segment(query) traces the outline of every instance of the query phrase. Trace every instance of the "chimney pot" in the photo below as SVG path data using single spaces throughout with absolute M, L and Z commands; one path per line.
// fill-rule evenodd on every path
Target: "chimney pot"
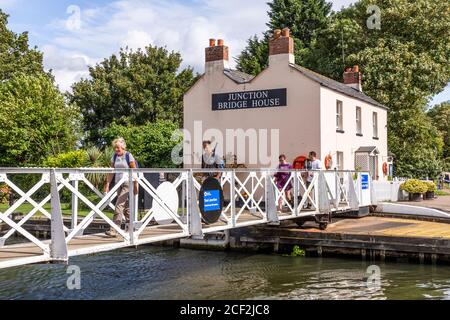
M 217 61 L 225 61 L 227 64 L 229 60 L 229 49 L 228 47 L 224 45 L 224 41 L 223 39 L 219 39 L 216 44 L 216 39 L 210 39 L 210 45 L 209 47 L 205 49 L 205 62 L 207 63 Z
M 353 68 L 353 72 L 359 72 L 359 66 L 357 65 L 356 64 Z
M 274 29 L 274 33 L 273 38 L 276 39 L 280 38 L 280 37 L 282 33 L 283 32 L 279 29 L 276 29 L 275 31 Z
M 289 28 L 285 28 L 282 30 L 278 29 L 274 30 L 273 37 L 270 41 L 269 46 L 269 56 L 284 54 L 289 54 L 294 55 L 294 42 L 292 37 L 290 37 L 290 33 Z

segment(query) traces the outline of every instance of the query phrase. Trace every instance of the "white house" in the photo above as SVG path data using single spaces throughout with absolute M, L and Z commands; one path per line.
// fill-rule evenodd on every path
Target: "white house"
M 361 73 L 357 65 L 344 71 L 344 83 L 335 81 L 295 64 L 294 51 L 294 42 L 289 33 L 289 29 L 275 31 L 270 43 L 269 66 L 255 77 L 229 68 L 229 49 L 221 39 L 216 43 L 212 38 L 206 52 L 205 73 L 184 96 L 184 128 L 192 136 L 184 142 L 184 159 L 186 167 L 194 167 L 196 152 L 201 145 L 201 139 L 212 139 L 220 142 L 218 147 L 223 154 L 229 154 L 227 146 L 231 144 L 235 155 L 250 168 L 274 166 L 263 161 L 258 153 L 257 162 L 249 160 L 256 149 L 267 149 L 277 160 L 280 153 L 286 154 L 291 162 L 297 157 L 303 155 L 307 156 L 310 151 L 316 151 L 320 159 L 324 160 L 329 154 L 333 160 L 332 169 L 353 170 L 370 170 L 374 179 L 384 179 L 383 164 L 389 162 L 387 143 L 387 108 L 363 93 L 361 83 Z M 245 153 L 225 138 L 227 130 L 237 130 L 242 129 L 236 138 L 247 137 L 247 149 Z M 267 137 L 258 136 L 259 142 L 253 141 L 249 129 L 255 129 L 255 132 L 279 130 L 279 138 L 266 139 L 268 146 L 261 143 Z M 200 121 L 202 131 L 199 139 L 198 129 Z M 216 138 L 217 132 L 222 133 L 222 140 Z

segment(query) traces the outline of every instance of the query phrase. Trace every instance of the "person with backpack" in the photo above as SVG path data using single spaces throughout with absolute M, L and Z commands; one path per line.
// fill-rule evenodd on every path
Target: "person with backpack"
M 223 170 L 225 167 L 224 161 L 217 155 L 216 150 L 217 146 L 213 150 L 211 145 L 211 141 L 204 141 L 203 144 L 202 167 L 202 169 L 210 169 L 217 168 Z M 209 177 L 214 177 L 219 180 L 220 180 L 222 173 L 220 172 L 211 172 L 206 175 Z
M 139 167 L 137 162 L 131 153 L 126 151 L 126 141 L 122 138 L 118 138 L 113 141 L 114 154 L 111 160 L 111 167 L 117 169 L 135 169 Z M 130 219 L 129 198 L 129 189 L 130 185 L 127 179 L 119 188 L 117 192 L 117 198 L 115 206 L 115 210 L 113 220 L 115 224 L 120 228 L 125 217 L 127 223 Z M 104 190 L 105 194 L 109 192 L 112 181 L 114 178 L 117 185 L 123 178 L 123 173 L 117 173 L 115 174 L 109 174 L 107 180 Z M 106 236 L 117 237 L 117 232 L 112 228 L 106 232 Z M 139 190 L 137 181 L 135 181 L 133 186 L 134 190 L 134 194 L 138 194 Z

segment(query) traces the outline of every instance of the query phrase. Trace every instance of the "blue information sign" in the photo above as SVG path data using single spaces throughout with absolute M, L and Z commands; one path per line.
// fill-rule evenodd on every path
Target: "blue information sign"
M 369 188 L 369 175 L 367 174 L 362 174 L 361 177 L 362 186 L 362 190 L 368 190 Z
M 208 190 L 204 192 L 204 212 L 209 212 L 214 211 L 221 210 L 221 205 L 220 190 Z

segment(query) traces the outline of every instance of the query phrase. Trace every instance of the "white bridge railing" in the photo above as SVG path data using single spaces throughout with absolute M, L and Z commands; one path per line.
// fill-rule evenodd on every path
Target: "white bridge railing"
M 283 189 L 279 191 L 274 176 L 277 170 L 221 170 L 220 183 L 224 191 L 225 204 L 218 222 L 210 225 L 203 223 L 198 204 L 199 194 L 204 177 L 208 174 L 218 170 L 110 169 L 30 169 L 0 168 L 0 185 L 7 186 L 18 199 L 9 206 L 1 205 L 0 210 L 0 221 L 7 230 L 0 238 L 0 267 L 46 261 L 67 261 L 69 256 L 109 250 L 178 238 L 201 237 L 209 233 L 258 224 L 277 223 L 284 220 L 312 216 L 327 216 L 336 211 L 359 210 L 360 206 L 370 206 L 370 188 L 363 188 L 362 173 L 347 171 L 320 171 L 314 172 L 287 170 L 288 180 Z M 94 222 L 100 220 L 118 233 L 118 240 L 86 245 L 78 242 Z M 112 215 L 115 209 L 114 203 L 118 189 L 125 184 L 129 185 L 129 204 L 130 218 L 124 230 L 113 222 Z M 24 238 L 37 254 L 10 260 L 1 260 L 1 252 L 13 246 L 8 243 L 16 233 Z M 35 216 L 49 221 L 51 226 L 51 240 L 39 239 L 24 227 Z M 109 174 L 122 174 L 122 179 L 105 194 L 101 191 L 103 185 L 97 185 Z M 149 177 L 163 177 L 170 189 L 160 189 Z M 153 200 L 144 207 L 138 205 L 144 196 Z M 292 200 L 287 199 L 285 190 L 292 185 Z M 139 195 L 134 194 L 133 185 L 137 182 L 141 191 Z M 28 181 L 28 190 L 23 190 L 20 186 L 24 180 Z M 23 213 L 19 220 L 13 218 L 13 213 Z M 285 209 L 281 212 L 276 209 L 280 202 Z M 307 182 L 308 175 L 313 178 L 311 182 Z M 62 202 L 67 206 L 63 211 Z

